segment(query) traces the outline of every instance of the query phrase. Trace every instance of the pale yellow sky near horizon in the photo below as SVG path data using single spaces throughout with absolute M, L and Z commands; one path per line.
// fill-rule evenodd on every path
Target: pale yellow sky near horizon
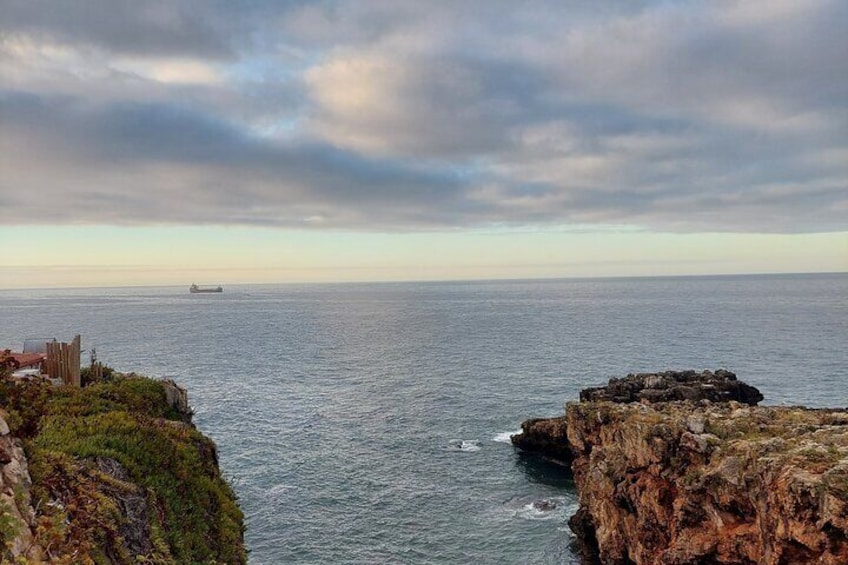
M 246 227 L 118 227 L 70 226 L 0 228 L 0 289 L 28 288 L 210 284 L 543 278 L 735 274 L 848 271 L 848 232 L 809 234 L 658 233 L 623 229 L 563 230 L 490 230 L 413 233 L 319 232 Z

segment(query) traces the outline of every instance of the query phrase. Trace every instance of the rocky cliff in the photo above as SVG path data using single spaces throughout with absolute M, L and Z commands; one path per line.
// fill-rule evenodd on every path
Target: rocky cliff
M 27 460 L 20 440 L 10 435 L 10 430 L 6 421 L 8 414 L 0 408 L 0 542 L 4 542 L 5 558 L 29 557 L 35 561 L 41 557 L 40 549 L 33 542 L 32 530 L 35 524 L 35 514 L 31 504 L 30 496 L 31 480 L 28 469 Z
M 571 448 L 568 442 L 566 416 L 550 418 L 536 418 L 527 420 L 521 424 L 522 433 L 511 436 L 512 444 L 524 451 L 538 454 L 547 459 L 565 466 L 570 466 L 573 458 Z
M 640 402 L 654 403 L 681 400 L 708 400 L 714 402 L 736 401 L 754 406 L 763 400 L 763 396 L 758 389 L 738 380 L 735 373 L 720 368 L 714 372 L 707 370 L 700 372 L 692 371 L 669 371 L 653 373 L 630 374 L 623 378 L 612 378 L 605 386 L 583 389 L 580 394 L 580 400 L 586 402 L 608 401 L 617 403 Z
M 727 371 L 711 373 L 677 372 L 642 374 L 611 380 L 608 386 L 582 391 L 581 401 L 567 404 L 565 417 L 524 422 L 526 438 L 514 437 L 515 445 L 561 460 L 570 458 L 581 507 L 571 521 L 587 563 L 622 564 L 758 564 L 769 565 L 805 563 L 848 564 L 848 411 L 754 406 L 763 396 Z
M 630 374 L 623 378 L 611 378 L 606 386 L 583 389 L 580 394 L 581 401 L 588 402 L 608 401 L 617 403 L 640 402 L 657 402 L 679 400 L 708 400 L 716 402 L 736 401 L 755 405 L 764 398 L 759 390 L 738 380 L 735 373 L 720 369 L 716 371 L 670 371 L 655 373 Z M 522 433 L 512 436 L 512 443 L 524 451 L 538 454 L 548 459 L 570 467 L 572 460 L 572 451 L 567 438 L 567 421 L 565 416 L 549 418 L 533 418 L 521 423 Z
M 656 404 L 570 403 L 565 411 L 568 439 L 574 453 L 573 472 L 582 508 L 572 523 L 588 549 L 595 548 L 602 564 L 690 564 L 711 563 L 764 565 L 814 563 L 832 565 L 848 563 L 848 411 L 746 406 L 735 402 L 720 404 L 675 402 Z
M 231 488 L 221 477 L 214 443 L 198 432 L 192 424 L 185 391 L 170 381 L 159 381 L 133 376 L 116 376 L 108 381 L 81 388 L 55 387 L 43 382 L 15 383 L 4 381 L 0 387 L 0 474 L 0 562 L 131 564 L 140 563 L 246 563 L 243 535 L 243 518 Z

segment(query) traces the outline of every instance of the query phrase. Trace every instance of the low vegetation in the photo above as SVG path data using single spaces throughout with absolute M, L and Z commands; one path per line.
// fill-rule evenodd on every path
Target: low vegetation
M 5 407 L 12 433 L 23 439 L 33 481 L 32 498 L 36 511 L 35 540 L 48 553 L 44 557 L 56 563 L 187 563 L 246 563 L 242 518 L 234 493 L 218 471 L 215 445 L 184 420 L 188 417 L 168 405 L 163 384 L 146 378 L 108 373 L 108 378 L 80 389 L 54 387 L 44 381 L 15 384 L 4 381 L 0 389 L 0 405 Z

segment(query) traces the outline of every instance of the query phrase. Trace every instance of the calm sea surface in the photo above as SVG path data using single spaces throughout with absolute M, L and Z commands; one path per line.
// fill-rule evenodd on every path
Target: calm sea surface
M 0 347 L 20 347 L 25 337 L 84 338 L 83 347 L 96 346 L 100 359 L 118 369 L 174 378 L 188 388 L 198 427 L 218 443 L 222 468 L 235 487 L 247 518 L 247 540 L 253 564 L 338 563 L 575 563 L 566 522 L 575 505 L 575 493 L 556 468 L 519 455 L 506 439 L 527 417 L 560 415 L 564 402 L 577 397 L 579 389 L 634 371 L 726 367 L 763 391 L 769 404 L 848 406 L 848 275 L 774 276 L 449 283 L 362 284 L 291 286 L 229 286 L 222 295 L 189 295 L 186 288 L 0 291 Z M 557 508 L 543 513 L 532 506 L 538 500 L 552 501 Z

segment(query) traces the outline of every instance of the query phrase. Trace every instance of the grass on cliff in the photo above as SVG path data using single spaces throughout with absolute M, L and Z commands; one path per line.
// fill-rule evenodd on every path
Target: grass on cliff
M 243 517 L 230 486 L 219 475 L 215 445 L 182 419 L 182 415 L 168 405 L 162 383 L 141 377 L 118 377 L 111 381 L 76 389 L 34 382 L 23 385 L 4 384 L 0 392 L 0 404 L 6 407 L 14 434 L 24 438 L 33 482 L 33 506 L 37 508 L 37 539 L 59 563 L 246 563 L 246 554 L 243 545 Z

